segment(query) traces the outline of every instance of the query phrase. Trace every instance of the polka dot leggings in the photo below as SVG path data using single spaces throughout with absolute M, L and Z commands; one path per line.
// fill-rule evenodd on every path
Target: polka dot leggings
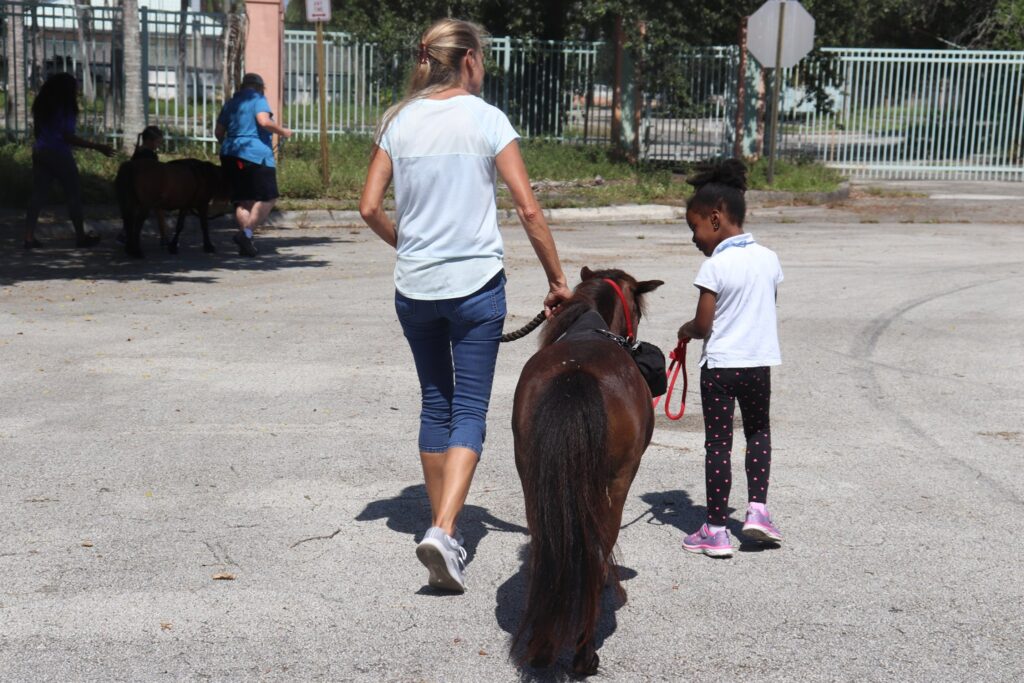
M 739 403 L 747 446 L 745 460 L 749 502 L 765 503 L 769 483 L 771 451 L 769 409 L 771 392 L 769 367 L 710 369 L 704 366 L 701 370 L 701 394 L 705 427 L 707 516 L 708 522 L 714 525 L 725 525 L 728 514 L 728 502 L 731 486 L 731 452 L 733 444 L 733 421 L 735 402 Z

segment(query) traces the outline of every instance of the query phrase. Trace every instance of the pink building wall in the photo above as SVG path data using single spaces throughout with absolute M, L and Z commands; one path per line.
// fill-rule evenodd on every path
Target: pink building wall
M 265 81 L 265 95 L 274 113 L 274 120 L 281 125 L 287 126 L 288 122 L 283 120 L 283 64 L 284 4 L 283 0 L 246 0 L 246 8 L 249 19 L 249 25 L 245 53 L 245 71 L 259 73 Z

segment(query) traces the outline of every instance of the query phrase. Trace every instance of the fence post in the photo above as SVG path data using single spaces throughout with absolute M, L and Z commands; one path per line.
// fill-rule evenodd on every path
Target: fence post
M 748 19 L 745 15 L 741 21 L 739 33 L 739 52 L 736 95 L 736 104 L 735 125 L 733 147 L 733 157 L 742 158 L 744 153 L 745 111 L 747 52 L 747 23 Z

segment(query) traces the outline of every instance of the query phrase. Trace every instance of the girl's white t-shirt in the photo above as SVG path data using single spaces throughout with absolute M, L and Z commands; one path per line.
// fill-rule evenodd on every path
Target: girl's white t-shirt
M 756 243 L 752 234 L 744 233 L 727 239 L 720 243 L 698 271 L 694 285 L 716 293 L 716 307 L 711 333 L 704 340 L 700 364 L 709 368 L 743 368 L 779 365 L 781 361 L 777 330 L 776 299 L 777 286 L 783 281 L 783 274 L 778 257 L 773 251 Z
M 495 196 L 496 170 L 494 157 L 508 144 L 519 137 L 502 111 L 471 95 L 440 100 L 418 99 L 405 106 L 387 128 L 378 145 L 392 160 L 397 219 L 397 259 L 394 276 L 397 290 L 407 298 L 434 300 L 462 297 L 477 291 L 503 268 L 503 244 L 498 226 Z

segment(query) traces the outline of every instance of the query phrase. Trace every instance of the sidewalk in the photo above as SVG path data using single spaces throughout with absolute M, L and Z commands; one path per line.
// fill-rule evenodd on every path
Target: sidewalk
M 1024 183 L 992 181 L 890 180 L 862 179 L 844 183 L 838 190 L 828 193 L 804 193 L 751 190 L 746 193 L 749 208 L 783 205 L 820 205 L 854 201 L 866 194 L 877 200 L 891 200 L 895 205 L 914 200 L 934 206 L 933 202 L 945 202 L 962 209 L 965 201 L 970 206 L 980 206 L 986 202 L 995 203 L 1005 209 L 1007 205 L 1024 200 Z M 627 204 L 607 207 L 545 209 L 545 215 L 551 224 L 646 222 L 679 221 L 685 218 L 685 207 L 656 204 Z M 315 209 L 276 211 L 272 214 L 267 227 L 300 229 L 319 228 L 364 228 L 365 224 L 356 210 Z M 93 206 L 86 209 L 86 227 L 112 239 L 122 229 L 115 206 Z M 71 227 L 63 207 L 51 205 L 42 217 L 37 232 L 41 240 L 69 235 Z M 10 226 L 18 226 L 24 217 L 23 209 L 2 209 L 0 213 L 0 230 Z M 209 221 L 213 229 L 229 229 L 233 223 L 230 215 L 222 214 Z M 499 210 L 499 222 L 504 225 L 517 224 L 518 218 L 513 210 Z M 193 229 L 197 219 L 190 218 L 185 231 Z M 173 217 L 169 216 L 168 223 L 173 230 Z

